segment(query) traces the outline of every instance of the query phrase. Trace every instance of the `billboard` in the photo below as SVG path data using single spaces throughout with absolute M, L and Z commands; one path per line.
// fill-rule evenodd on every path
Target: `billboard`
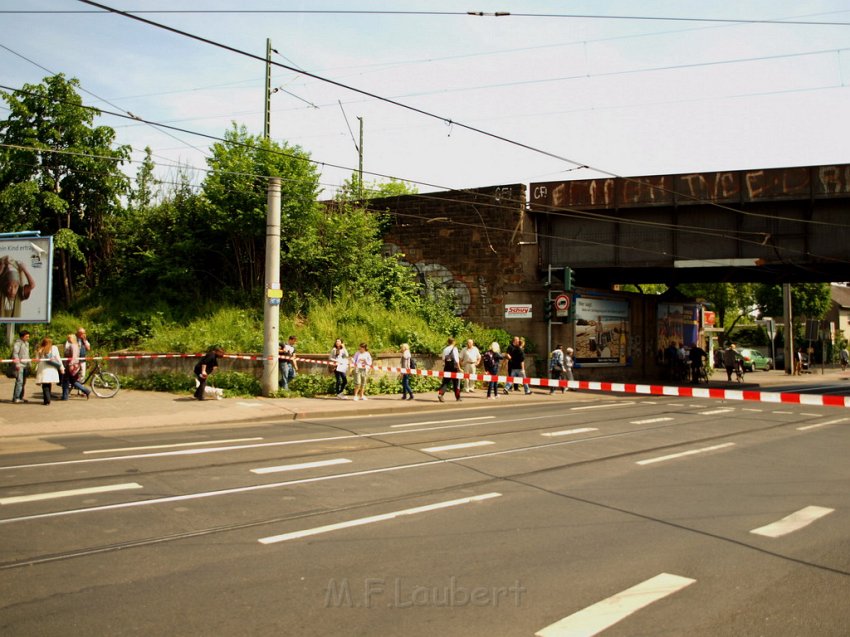
M 0 323 L 48 323 L 51 319 L 51 301 L 53 245 L 52 237 L 15 237 L 11 238 L 0 238 Z
M 627 300 L 581 295 L 576 295 L 575 350 L 575 362 L 581 366 L 615 366 L 627 364 L 630 321 L 629 304 Z

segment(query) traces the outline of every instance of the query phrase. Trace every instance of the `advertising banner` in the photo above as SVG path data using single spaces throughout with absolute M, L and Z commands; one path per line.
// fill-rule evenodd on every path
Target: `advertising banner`
M 581 296 L 577 295 L 575 301 L 576 315 L 575 340 L 575 362 L 582 366 L 609 366 L 625 365 L 627 362 L 630 322 L 629 301 L 600 297 Z
M 48 323 L 51 319 L 51 300 L 53 244 L 52 237 L 34 237 L 30 238 L 0 238 L 0 323 Z

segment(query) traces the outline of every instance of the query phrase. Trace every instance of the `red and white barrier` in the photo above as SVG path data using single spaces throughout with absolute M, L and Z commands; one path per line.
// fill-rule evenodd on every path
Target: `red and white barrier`
M 546 378 L 529 378 L 501 375 L 477 374 L 373 365 L 371 369 L 384 372 L 443 378 L 528 385 L 552 389 L 578 389 L 590 391 L 623 393 L 688 398 L 703 398 L 783 404 L 796 404 L 816 406 L 850 407 L 850 396 L 844 396 L 744 390 L 693 386 L 671 386 L 650 384 L 555 380 Z M 204 353 L 194 354 L 136 354 L 87 357 L 79 360 L 93 361 L 98 360 L 156 359 L 179 358 L 186 359 L 203 357 Z M 224 354 L 223 358 L 254 361 L 275 360 L 291 360 L 290 357 L 276 356 Z M 293 357 L 297 362 L 333 367 L 334 363 L 324 359 Z M 18 359 L 2 359 L 0 363 L 17 363 Z M 42 359 L 34 358 L 26 361 L 36 363 Z

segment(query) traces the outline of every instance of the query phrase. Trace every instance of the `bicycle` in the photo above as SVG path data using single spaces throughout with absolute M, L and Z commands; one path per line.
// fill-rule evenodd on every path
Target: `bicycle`
M 101 370 L 99 361 L 94 363 L 93 367 L 88 373 L 82 384 L 90 386 L 94 394 L 100 398 L 110 398 L 116 395 L 120 388 L 120 382 L 118 376 L 110 372 Z
M 739 384 L 744 382 L 744 373 L 745 375 L 744 365 L 742 360 L 738 359 L 735 365 L 735 372 L 736 380 Z

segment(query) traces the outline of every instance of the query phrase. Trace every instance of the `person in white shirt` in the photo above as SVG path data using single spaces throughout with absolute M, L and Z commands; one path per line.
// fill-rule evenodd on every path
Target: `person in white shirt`
M 473 339 L 469 339 L 466 343 L 466 347 L 460 352 L 460 364 L 462 369 L 465 374 L 473 375 L 477 373 L 477 368 L 481 360 L 481 354 L 479 350 L 475 345 Z M 464 381 L 464 390 L 469 393 L 474 391 L 475 383 L 474 379 L 466 378 Z
M 354 354 L 353 361 L 355 380 L 354 400 L 366 400 L 365 391 L 372 365 L 372 359 L 371 355 L 368 351 L 368 345 L 364 342 L 359 345 L 358 352 Z
M 334 366 L 335 384 L 335 393 L 338 398 L 345 399 L 345 390 L 347 386 L 347 372 L 349 365 L 349 355 L 342 339 L 338 337 L 330 353 L 330 360 Z

